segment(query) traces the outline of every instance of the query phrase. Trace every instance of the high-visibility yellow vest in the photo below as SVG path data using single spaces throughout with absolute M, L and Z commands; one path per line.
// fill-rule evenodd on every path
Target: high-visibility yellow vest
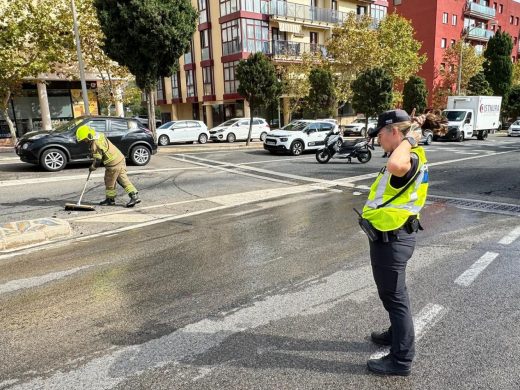
M 402 188 L 395 188 L 391 186 L 390 181 L 392 176 L 386 169 L 382 170 L 371 187 L 368 199 L 363 209 L 362 215 L 366 219 L 377 229 L 381 231 L 391 231 L 402 227 L 411 215 L 419 217 L 419 213 L 426 201 L 428 188 L 428 172 L 426 156 L 423 147 L 416 147 L 410 152 L 418 156 L 419 162 L 415 174 L 419 173 L 412 184 L 399 196 L 387 205 L 378 209 L 377 207 L 389 200 L 400 192 Z
M 104 134 L 97 134 L 92 143 L 91 144 L 91 149 L 92 157 L 97 160 L 101 160 L 104 166 L 112 166 L 117 164 L 124 160 L 124 156 L 121 151 L 106 138 Z

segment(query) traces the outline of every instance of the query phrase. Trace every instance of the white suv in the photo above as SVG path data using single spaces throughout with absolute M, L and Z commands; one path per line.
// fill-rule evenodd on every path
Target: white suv
M 209 131 L 211 141 L 222 141 L 233 142 L 237 140 L 246 140 L 248 135 L 250 120 L 249 118 L 234 118 L 223 123 L 213 128 Z M 269 126 L 265 120 L 261 118 L 254 117 L 253 122 L 251 138 L 254 139 L 259 139 L 263 141 L 270 130 Z
M 325 137 L 331 130 L 335 133 L 339 132 L 338 126 L 331 122 L 320 120 L 301 120 L 292 122 L 281 129 L 273 131 L 268 134 L 264 142 L 264 148 L 271 153 L 280 152 L 289 152 L 294 155 L 300 155 L 306 150 L 315 150 L 324 144 Z

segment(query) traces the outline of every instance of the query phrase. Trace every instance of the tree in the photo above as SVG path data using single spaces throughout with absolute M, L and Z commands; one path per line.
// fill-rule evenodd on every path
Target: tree
M 467 94 L 471 96 L 488 96 L 493 94 L 489 84 L 486 79 L 483 71 L 471 77 L 468 83 L 467 90 Z
M 328 117 L 335 116 L 336 104 L 336 98 L 334 89 L 332 73 L 326 69 L 316 67 L 312 69 L 309 75 L 309 85 L 310 83 L 309 93 L 305 100 L 305 109 L 312 118 L 316 119 L 319 117 Z
M 36 78 L 41 74 L 54 71 L 57 65 L 65 61 L 67 50 L 73 47 L 71 28 L 66 22 L 71 9 L 63 3 L 57 3 L 52 0 L 11 0 L 0 4 L 0 13 L 2 17 L 0 24 L 0 108 L 10 130 L 12 142 L 16 143 L 16 131 L 8 112 L 9 104 L 12 94 L 21 88 L 22 83 L 28 79 Z
M 519 85 L 520 83 L 520 62 L 518 61 L 514 63 L 513 62 L 512 81 L 512 85 Z
M 101 28 L 105 36 L 103 43 L 103 50 L 111 59 L 128 68 L 131 73 L 135 76 L 137 85 L 147 94 L 149 125 L 156 139 L 154 99 L 153 93 L 158 79 L 171 76 L 178 66 L 178 59 L 189 50 L 191 40 L 196 28 L 198 13 L 191 4 L 191 0 L 164 0 L 160 1 L 136 0 L 123 2 L 115 0 L 94 0 Z
M 381 22 L 377 30 L 378 39 L 380 47 L 380 54 L 382 61 L 381 65 L 390 75 L 396 84 L 396 88 L 418 72 L 426 61 L 426 55 L 418 53 L 422 44 L 414 38 L 415 32 L 410 21 L 397 14 L 388 14 Z
M 511 36 L 506 32 L 497 31 L 497 33 L 490 39 L 484 52 L 485 61 L 483 65 L 485 76 L 494 94 L 498 96 L 502 96 L 505 101 L 507 100 L 507 96 L 512 84 L 512 77 L 513 69 L 511 59 L 511 52 L 513 48 L 513 44 Z
M 248 136 L 246 142 L 248 146 L 251 138 L 254 111 L 262 107 L 266 107 L 274 100 L 279 98 L 281 91 L 281 85 L 277 78 L 275 68 L 272 62 L 262 52 L 258 52 L 251 55 L 245 60 L 241 60 L 237 66 L 236 71 L 236 77 L 239 82 L 238 93 L 245 98 L 250 107 L 250 123 Z
M 520 117 L 520 85 L 516 85 L 511 88 L 509 95 L 508 103 L 505 110 L 509 118 L 516 118 Z
M 365 115 L 365 128 L 368 129 L 368 121 L 369 117 L 378 115 L 381 112 L 391 108 L 392 99 L 393 81 L 389 73 L 385 69 L 378 67 L 362 72 L 352 84 L 353 94 L 352 105 L 355 110 Z
M 403 90 L 403 109 L 410 113 L 411 113 L 414 108 L 420 113 L 424 112 L 427 104 L 427 95 L 428 93 L 426 88 L 425 81 L 423 78 L 416 76 L 412 76 L 405 84 Z

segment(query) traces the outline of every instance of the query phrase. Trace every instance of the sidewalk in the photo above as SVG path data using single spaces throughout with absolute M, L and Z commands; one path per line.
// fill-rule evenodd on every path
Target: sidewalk
M 36 244 L 55 239 L 70 236 L 72 231 L 69 223 L 63 219 L 51 218 L 40 218 L 40 219 L 11 222 L 0 225 L 0 251 L 17 249 L 31 245 Z
M 196 152 L 207 152 L 225 150 L 252 150 L 263 149 L 263 142 L 251 142 L 249 146 L 246 146 L 245 142 L 231 143 L 213 143 L 211 142 L 206 144 L 180 145 L 158 146 L 158 153 L 163 154 L 183 153 Z

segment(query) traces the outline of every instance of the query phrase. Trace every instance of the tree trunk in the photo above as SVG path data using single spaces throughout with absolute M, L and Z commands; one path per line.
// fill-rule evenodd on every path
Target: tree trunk
M 147 93 L 148 116 L 148 118 L 149 130 L 152 132 L 154 140 L 157 143 L 156 123 L 155 118 L 155 113 L 154 94 L 154 90 L 150 89 Z
M 253 113 L 254 111 L 250 101 L 249 103 L 250 109 L 250 121 L 248 135 L 246 142 L 246 146 L 249 146 L 252 133 L 253 119 Z
M 16 130 L 13 123 L 10 118 L 9 115 L 9 105 L 11 94 L 9 89 L 7 89 L 6 93 L 3 98 L 1 103 L 2 105 L 2 112 L 7 123 L 10 131 L 12 143 L 14 147 L 15 146 L 17 141 Z

